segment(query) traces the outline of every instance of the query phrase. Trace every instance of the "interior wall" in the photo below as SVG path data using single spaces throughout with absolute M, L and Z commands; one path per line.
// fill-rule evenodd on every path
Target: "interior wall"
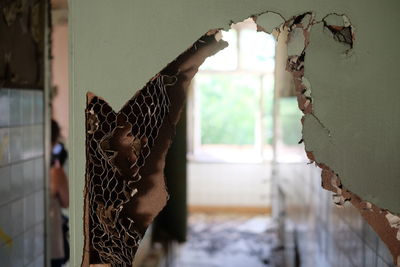
M 397 45 L 399 38 L 395 33 L 399 25 L 397 14 L 400 3 L 394 0 L 386 1 L 384 5 L 375 1 L 323 1 L 302 0 L 295 3 L 291 1 L 234 0 L 176 1 L 170 2 L 159 0 L 143 2 L 126 0 L 116 3 L 103 0 L 78 1 L 72 0 L 70 4 L 71 82 L 71 102 L 70 109 L 72 121 L 70 136 L 73 141 L 71 152 L 72 164 L 71 173 L 73 177 L 71 197 L 74 201 L 71 207 L 72 221 L 73 265 L 79 265 L 83 246 L 82 233 L 84 173 L 85 168 L 84 123 L 84 111 L 87 91 L 91 91 L 107 100 L 116 111 L 152 77 L 187 48 L 204 33 L 213 28 L 228 28 L 230 21 L 240 21 L 252 15 L 267 11 L 278 12 L 285 20 L 311 10 L 314 16 L 304 64 L 304 74 L 312 88 L 313 113 L 306 116 L 304 124 L 303 135 L 307 150 L 313 153 L 317 161 L 330 167 L 340 177 L 343 187 L 357 194 L 360 198 L 396 214 L 400 214 L 400 194 L 398 194 L 400 170 L 396 161 L 400 156 L 399 125 L 395 123 L 400 114 L 400 106 L 396 103 L 400 93 L 398 89 L 400 78 L 397 72 L 397 63 L 400 56 Z M 355 30 L 354 43 L 351 49 L 345 44 L 338 42 L 322 21 L 326 15 L 333 13 L 346 14 Z M 292 53 L 308 43 L 300 36 L 300 42 L 294 43 Z
M 38 264 L 34 266 L 44 266 L 45 258 L 45 204 L 44 137 L 43 90 L 29 90 L 0 88 L 0 103 L 1 107 L 0 120 L 0 262 L 2 266 L 33 266 L 29 264 Z
M 0 138 L 0 266 L 44 266 L 46 261 L 46 215 L 46 207 L 45 200 L 46 196 L 45 147 L 45 61 L 45 10 L 46 6 L 45 1 L 37 0 L 22 1 L 1 1 L 0 6 Z
M 55 94 L 52 100 L 52 117 L 59 123 L 61 130 L 61 134 L 63 138 L 68 139 L 69 129 L 69 101 L 68 60 L 68 25 L 66 22 L 61 24 L 57 24 L 53 27 L 52 36 L 52 52 L 53 56 L 52 63 L 52 84 L 55 89 L 53 89 Z
M 322 189 L 320 180 L 321 170 L 314 165 L 296 164 L 289 166 L 285 164 L 279 164 L 276 173 L 279 178 L 279 185 L 282 196 L 285 200 L 285 245 L 287 253 L 288 266 L 294 266 L 295 250 L 295 241 L 299 252 L 301 266 L 325 266 L 356 267 L 360 266 L 371 267 L 389 267 L 394 266 L 391 254 L 384 242 L 380 239 L 376 233 L 362 217 L 357 209 L 347 202 L 344 206 L 336 206 L 332 200 L 332 193 Z
M 270 196 L 270 185 L 271 163 L 252 164 L 230 163 L 217 163 L 195 162 L 189 162 L 188 167 L 188 206 L 235 207 L 262 207 L 269 210 L 271 205 Z

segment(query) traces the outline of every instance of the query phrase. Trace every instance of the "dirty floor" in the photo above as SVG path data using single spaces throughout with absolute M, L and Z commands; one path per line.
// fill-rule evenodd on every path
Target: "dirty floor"
M 189 217 L 188 238 L 187 242 L 179 247 L 175 252 L 173 263 L 173 267 L 223 267 L 227 266 L 234 267 L 253 267 L 282 266 L 283 252 L 279 245 L 276 227 L 270 217 L 266 216 L 221 215 L 194 214 Z

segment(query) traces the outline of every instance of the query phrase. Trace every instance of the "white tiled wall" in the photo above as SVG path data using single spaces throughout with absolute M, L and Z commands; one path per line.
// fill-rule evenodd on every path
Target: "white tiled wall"
M 44 152 L 43 97 L 43 92 L 38 90 L 0 89 L 0 230 L 12 239 L 12 244 L 6 244 L 4 238 L 0 238 L 0 266 L 25 266 L 40 267 L 44 266 L 44 248 L 45 244 L 44 237 L 45 226 L 44 219 L 45 214 L 44 175 L 44 163 L 43 156 Z
M 316 266 L 329 267 L 333 266 L 348 267 L 368 266 L 375 267 L 385 267 L 394 266 L 392 258 L 387 247 L 361 216 L 357 209 L 347 202 L 341 208 L 333 204 L 332 193 L 321 188 L 321 170 L 313 165 L 300 164 L 296 165 L 281 164 L 278 169 L 279 183 L 285 195 L 286 224 L 288 233 L 295 230 L 297 234 L 302 266 Z
M 213 163 L 191 162 L 188 165 L 188 193 L 189 205 L 212 206 L 261 206 L 266 207 L 270 206 L 270 164 L 250 164 L 228 163 Z

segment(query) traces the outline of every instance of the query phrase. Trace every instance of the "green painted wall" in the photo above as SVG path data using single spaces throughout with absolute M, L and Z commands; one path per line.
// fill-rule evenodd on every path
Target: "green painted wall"
M 70 132 L 71 146 L 71 210 L 73 253 L 71 266 L 78 266 L 81 260 L 83 241 L 82 223 L 85 158 L 84 137 L 84 113 L 86 92 L 91 91 L 104 98 L 117 110 L 152 77 L 208 30 L 214 28 L 228 28 L 230 21 L 241 21 L 250 15 L 269 10 L 278 12 L 286 18 L 308 11 L 315 12 L 317 21 L 331 12 L 346 13 L 357 30 L 354 50 L 346 56 L 344 46 L 333 39 L 331 34 L 319 24 L 313 27 L 311 33 L 311 43 L 306 52 L 305 76 L 311 82 L 314 110 L 319 122 L 309 115 L 305 120 L 304 135 L 306 147 L 313 151 L 318 161 L 325 163 L 338 173 L 346 187 L 363 198 L 396 213 L 400 213 L 400 178 L 400 138 L 400 125 L 398 121 L 400 114 L 400 77 L 397 65 L 400 60 L 398 49 L 399 38 L 396 30 L 400 24 L 397 14 L 400 4 L 397 0 L 378 1 L 318 0 L 301 0 L 297 1 L 279 0 L 201 0 L 149 1 L 70 0 L 70 44 L 71 128 Z

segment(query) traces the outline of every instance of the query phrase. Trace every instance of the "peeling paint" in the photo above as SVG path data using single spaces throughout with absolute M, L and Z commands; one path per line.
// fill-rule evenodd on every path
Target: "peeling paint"
M 386 217 L 391 227 L 397 229 L 397 234 L 396 236 L 399 241 L 400 241 L 400 217 L 394 215 L 388 212 L 387 211 Z
M 355 38 L 354 33 L 354 28 L 350 22 L 350 19 L 345 15 L 341 15 L 333 13 L 328 15 L 322 19 L 325 28 L 327 28 L 332 34 L 335 40 L 339 42 L 349 46 L 349 50 L 353 48 L 354 38 Z
M 314 25 L 321 23 L 330 30 L 335 40 L 344 43 L 349 47 L 346 54 L 353 48 L 354 36 L 354 28 L 351 24 L 347 16 L 343 15 L 331 14 L 327 15 L 322 21 L 314 21 L 312 13 L 306 13 L 295 17 L 284 24 L 291 29 L 288 40 L 288 53 L 287 70 L 291 72 L 294 80 L 299 107 L 305 114 L 302 119 L 303 127 L 303 137 L 304 138 L 304 129 L 311 130 L 304 127 L 304 123 L 307 117 L 312 117 L 319 126 L 319 128 L 325 131 L 327 139 L 321 142 L 326 145 L 332 142 L 332 138 L 331 132 L 317 116 L 313 113 L 313 102 L 310 81 L 304 77 L 304 72 L 306 52 L 309 41 L 310 28 Z M 364 201 L 359 197 L 345 188 L 341 182 L 339 176 L 326 165 L 317 161 L 312 151 L 305 151 L 311 163 L 315 162 L 322 170 L 322 184 L 323 188 L 333 192 L 333 201 L 338 207 L 342 207 L 345 202 L 351 202 L 382 239 L 388 247 L 392 254 L 395 263 L 400 265 L 400 229 L 400 218 L 391 214 L 369 202 Z M 291 45 L 292 40 L 296 39 L 295 43 Z

